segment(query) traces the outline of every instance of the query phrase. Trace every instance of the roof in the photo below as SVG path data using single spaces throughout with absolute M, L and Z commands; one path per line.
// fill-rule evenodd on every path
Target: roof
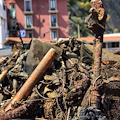
M 12 45 L 18 43 L 20 43 L 20 38 L 18 37 L 7 37 L 5 41 L 2 43 L 5 45 Z M 22 38 L 24 44 L 28 44 L 31 40 L 33 38 Z M 37 38 L 38 40 L 43 41 L 54 42 L 55 40 L 46 39 L 42 38 Z
M 120 34 L 106 34 L 108 35 L 104 35 L 104 40 L 103 38 L 104 42 L 108 42 L 109 40 L 109 42 L 120 41 Z M 18 43 L 20 43 L 20 41 L 19 37 L 7 37 L 5 41 L 2 43 L 5 45 L 12 45 Z M 92 41 L 96 38 L 92 37 L 80 37 L 82 38 L 77 38 L 77 40 L 82 40 L 80 41 L 84 40 L 88 42 L 89 43 L 94 42 Z M 24 44 L 28 44 L 31 40 L 33 38 L 22 38 Z M 42 38 L 37 38 L 38 40 L 43 41 L 51 42 L 55 42 L 55 40 L 48 39 Z
M 107 42 L 110 41 L 108 42 L 120 41 L 120 36 L 104 36 L 103 40 L 105 41 L 103 42 Z M 84 40 L 88 42 L 94 42 L 92 41 L 96 38 L 92 37 L 83 37 L 81 38 L 77 38 L 77 40 Z

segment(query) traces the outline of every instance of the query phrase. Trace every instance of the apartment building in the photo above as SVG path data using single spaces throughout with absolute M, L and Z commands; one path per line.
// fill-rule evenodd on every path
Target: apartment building
M 3 49 L 4 48 L 3 44 L 2 44 L 5 39 L 7 36 L 7 21 L 6 8 L 4 1 L 5 0 L 0 0 L 0 49 Z
M 17 21 L 18 22 L 20 26 L 20 30 L 24 30 L 25 32 L 25 37 L 29 38 L 33 37 L 40 38 L 53 39 L 64 38 L 69 37 L 68 19 L 67 4 L 67 0 L 5 0 L 7 8 L 8 14 L 7 13 L 8 20 L 8 24 L 9 36 L 12 37 L 16 37 L 17 35 L 17 33 L 15 27 L 15 21 Z

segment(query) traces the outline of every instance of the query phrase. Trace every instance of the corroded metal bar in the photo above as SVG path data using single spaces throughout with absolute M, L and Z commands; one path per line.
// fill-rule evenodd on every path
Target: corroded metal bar
M 37 103 L 38 103 L 42 102 L 37 100 L 41 97 L 40 96 L 35 94 L 35 95 L 32 96 L 26 103 L 11 111 L 6 112 L 8 113 L 4 112 L 0 113 L 0 120 L 8 120 L 16 118 L 18 118 L 27 114 L 28 112 L 29 114 L 33 112 L 31 110 L 32 108 L 33 107 L 34 107 L 38 105 Z
M 101 66 L 102 52 L 102 41 L 101 43 L 100 39 L 96 39 L 95 49 L 94 58 L 94 76 L 96 79 L 99 75 L 100 77 L 101 71 Z
M 88 22 L 88 23 L 87 27 L 92 30 L 95 35 L 95 47 L 94 62 L 94 72 L 95 80 L 101 73 L 101 67 L 102 51 L 103 36 L 105 29 L 105 23 L 107 16 L 105 11 L 103 7 L 102 0 L 91 0 L 91 3 L 90 14 L 92 14 L 93 19 L 97 22 L 93 23 L 95 22 Z
M 3 74 L 0 74 L 0 84 L 2 82 L 7 74 L 11 68 L 12 68 L 14 67 L 10 67 L 6 69 L 1 73 Z
M 87 27 L 95 34 L 95 44 L 94 61 L 94 81 L 93 79 L 91 88 L 93 89 L 88 89 L 89 92 L 90 90 L 91 98 L 91 105 L 97 108 L 99 108 L 100 102 L 100 90 L 98 86 L 102 83 L 102 81 L 101 77 L 98 76 L 101 76 L 101 66 L 102 52 L 103 36 L 105 29 L 105 23 L 107 16 L 107 15 L 103 7 L 103 5 L 102 0 L 91 0 L 91 3 L 90 14 L 86 20 L 88 23 Z M 95 23 L 93 22 L 88 22 L 88 19 L 89 21 L 91 16 L 96 22 Z
M 4 57 L 0 58 L 0 64 L 1 64 L 7 60 L 7 57 Z
M 13 103 L 18 102 L 22 100 L 23 99 L 27 98 L 28 96 L 31 92 L 33 88 L 42 77 L 43 75 L 52 63 L 54 60 L 56 56 L 56 52 L 55 49 L 51 48 L 41 61 L 35 69 L 31 75 L 21 88 L 10 103 L 6 108 L 5 111 L 11 110 L 15 108 L 11 106 L 13 105 L 11 104 L 15 104 Z

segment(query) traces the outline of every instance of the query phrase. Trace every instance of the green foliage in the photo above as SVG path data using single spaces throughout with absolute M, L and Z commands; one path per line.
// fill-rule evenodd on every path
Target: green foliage
M 110 20 L 111 17 L 108 13 L 107 16 L 106 22 L 108 23 Z
M 116 27 L 114 30 L 114 33 L 118 33 L 119 31 Z
M 74 31 L 73 37 L 78 38 L 78 34 L 75 32 Z
M 67 0 L 68 7 L 71 7 L 69 6 L 73 5 L 77 3 L 75 2 L 79 0 Z
M 83 2 L 79 2 L 80 6 L 77 7 L 84 9 L 85 5 L 85 3 Z
M 89 1 L 83 2 L 78 1 L 77 3 L 76 1 L 76 4 L 80 10 L 84 9 L 82 10 L 87 10 L 87 12 L 90 8 L 90 2 Z
M 76 30 L 76 34 L 73 33 L 74 36 L 77 36 L 78 30 L 78 24 L 80 27 L 80 35 L 83 36 L 88 36 L 89 35 L 88 28 L 86 28 L 86 24 L 84 22 L 85 17 L 89 14 L 90 4 L 90 0 L 68 0 L 69 5 L 68 6 L 71 13 L 69 17 L 69 19 L 73 22 L 70 26 L 75 30 Z
M 82 24 L 83 23 L 83 19 L 82 21 L 81 17 L 77 17 L 73 16 L 72 18 L 71 16 L 71 19 L 74 23 L 78 24 Z
M 89 10 L 91 6 L 90 7 L 90 2 L 86 1 L 88 2 L 85 2 L 85 6 L 84 4 L 86 10 L 88 10 L 89 12 Z

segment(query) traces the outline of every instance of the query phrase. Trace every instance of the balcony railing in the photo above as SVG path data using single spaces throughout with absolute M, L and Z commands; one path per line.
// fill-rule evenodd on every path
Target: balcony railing
M 55 24 L 51 24 L 50 29 L 58 29 L 60 27 L 58 25 L 54 23 Z
M 22 13 L 26 14 L 30 14 L 28 15 L 33 14 L 33 11 L 25 11 Z
M 56 9 L 52 10 L 51 8 L 48 12 L 49 13 L 58 13 L 58 10 Z

